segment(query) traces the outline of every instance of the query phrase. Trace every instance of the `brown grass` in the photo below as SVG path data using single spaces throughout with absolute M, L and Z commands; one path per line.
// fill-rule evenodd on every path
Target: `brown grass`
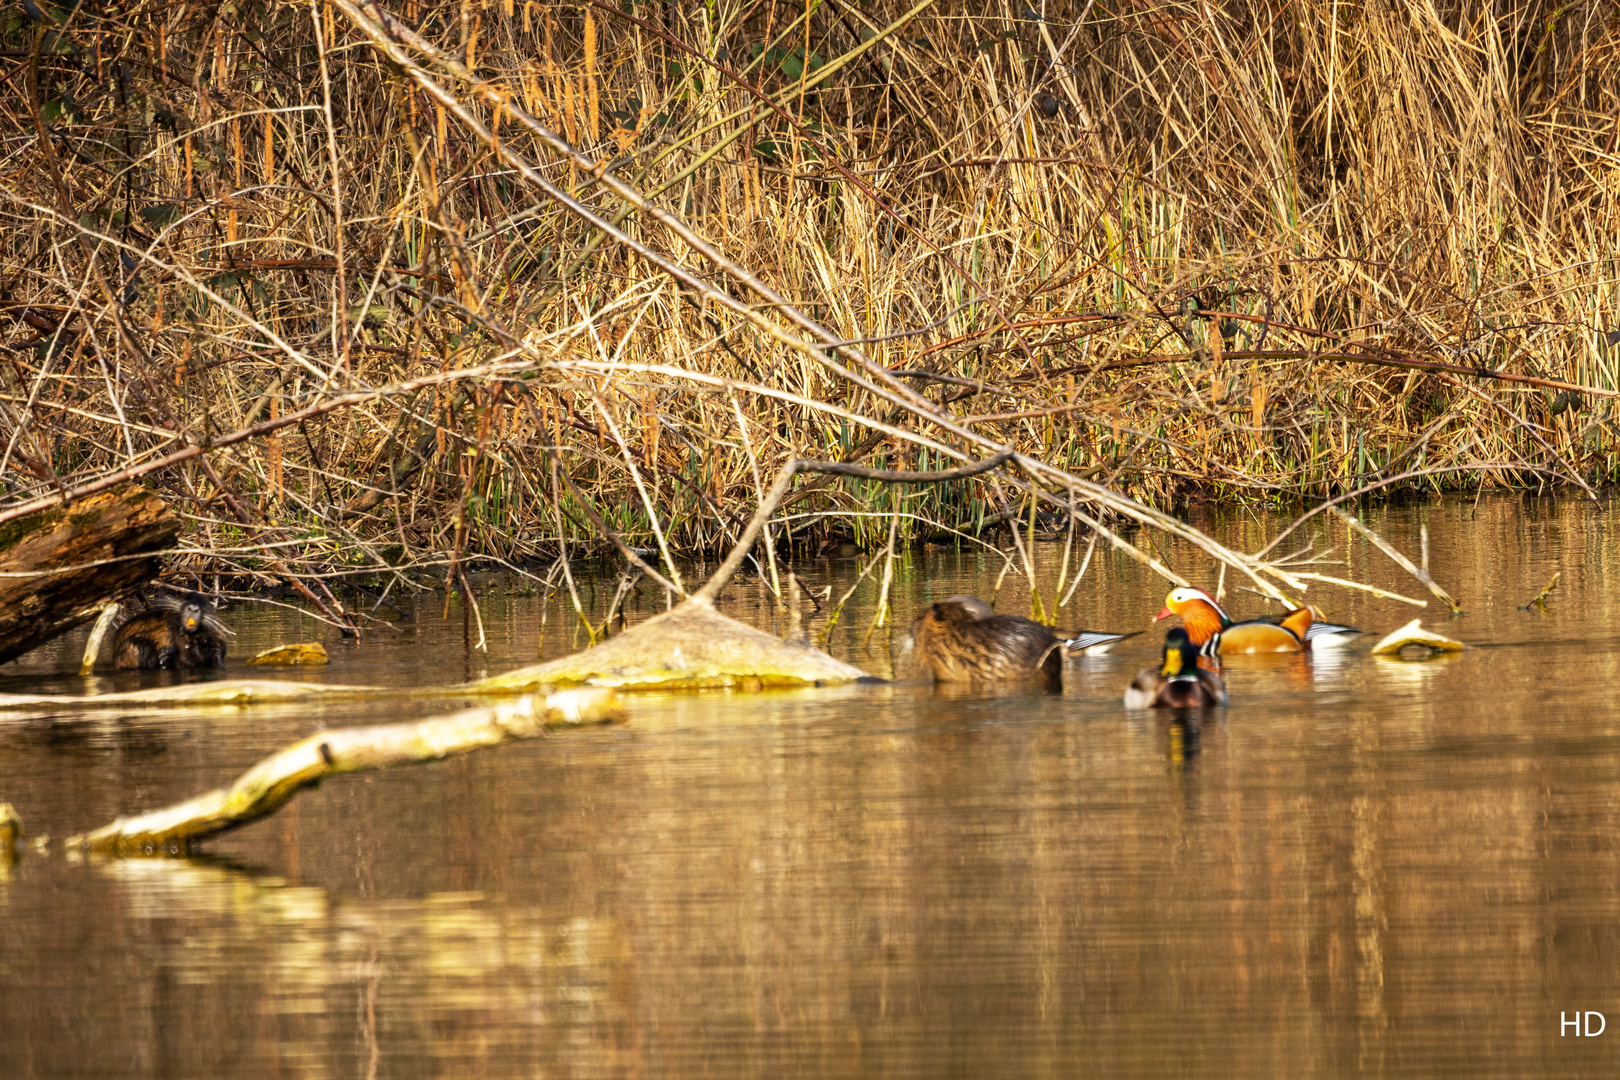
M 789 458 L 857 459 L 882 468 L 934 469 L 1011 446 L 1064 472 L 904 489 L 848 479 L 814 481 L 779 517 L 802 542 L 847 537 L 867 546 L 1034 513 L 1027 485 L 1080 495 L 1097 522 L 1137 513 L 1073 487 L 1078 479 L 1163 508 L 1195 494 L 1294 502 L 1387 485 L 1598 484 L 1620 471 L 1611 401 L 1620 387 L 1620 8 L 1613 4 L 1440 7 L 1392 3 L 1069 4 L 1033 20 L 1013 5 L 819 4 L 638 5 L 448 4 L 398 0 L 390 11 L 445 51 L 414 80 L 381 55 L 349 5 L 130 5 L 108 14 L 40 3 L 3 8 L 5 176 L 0 202 L 2 513 L 258 424 L 262 432 L 148 474 L 188 514 L 195 553 L 177 569 L 317 576 L 410 561 L 555 558 L 563 543 L 600 542 L 580 503 L 660 561 L 733 541 L 774 469 Z M 588 165 L 601 162 L 722 252 L 730 270 L 601 184 Z M 851 380 L 741 270 L 870 358 Z M 609 239 L 523 177 L 518 159 L 633 240 Z M 570 161 L 524 126 L 525 112 L 586 155 Z M 558 451 L 580 494 L 552 487 L 547 448 Z M 674 280 L 647 256 L 685 266 L 706 290 Z M 282 569 L 251 551 L 276 542 Z

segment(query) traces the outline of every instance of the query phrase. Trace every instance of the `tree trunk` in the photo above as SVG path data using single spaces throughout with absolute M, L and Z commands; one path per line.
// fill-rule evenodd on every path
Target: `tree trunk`
M 157 495 L 132 483 L 87 497 L 62 508 L 52 508 L 0 525 L 0 662 L 8 661 L 93 618 L 103 605 L 152 579 L 158 572 L 157 559 L 142 554 L 168 546 L 182 525 Z

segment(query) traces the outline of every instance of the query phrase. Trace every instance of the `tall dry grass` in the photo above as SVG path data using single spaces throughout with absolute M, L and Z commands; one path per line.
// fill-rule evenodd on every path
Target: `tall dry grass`
M 325 575 L 404 561 L 523 560 L 599 546 L 602 527 L 662 556 L 718 548 L 736 538 L 778 463 L 798 456 L 925 470 L 983 455 L 959 433 L 1024 452 L 1076 478 L 1163 508 L 1200 495 L 1291 501 L 1392 486 L 1607 482 L 1620 470 L 1612 398 L 1620 389 L 1620 7 L 1613 3 L 1488 5 L 1324 2 L 1001 4 L 910 3 L 488 4 L 391 0 L 390 12 L 445 53 L 411 53 L 458 104 L 450 109 L 363 31 L 376 10 L 333 0 L 68 6 L 25 0 L 0 14 L 4 99 L 0 513 L 123 471 L 146 472 L 192 519 L 186 570 Z M 847 538 L 866 546 L 1036 518 L 1027 488 L 990 474 L 923 488 L 822 477 L 788 499 L 777 522 L 804 543 Z M 679 234 L 603 185 L 602 167 L 629 184 L 950 418 L 943 429 L 901 391 L 848 377 L 770 328 L 793 321 Z M 526 180 L 513 155 L 625 234 L 613 239 Z M 725 285 L 733 308 L 658 269 L 648 253 Z M 600 165 L 567 159 L 512 116 L 521 108 Z

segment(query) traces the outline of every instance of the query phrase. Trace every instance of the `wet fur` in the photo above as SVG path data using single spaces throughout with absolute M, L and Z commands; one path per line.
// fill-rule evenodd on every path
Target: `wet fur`
M 116 669 L 164 669 L 219 668 L 225 665 L 226 645 L 223 626 L 214 614 L 212 606 L 201 594 L 192 593 L 176 598 L 165 597 L 145 609 L 132 613 L 116 628 L 113 640 L 113 660 Z M 185 607 L 193 603 L 200 609 L 197 628 L 187 631 L 184 619 Z
M 915 618 L 910 628 L 909 647 L 916 664 L 939 682 L 977 682 L 1039 679 L 1050 689 L 1061 688 L 1063 649 L 1052 629 L 1023 617 L 993 614 L 988 604 L 975 597 L 962 596 L 932 604 Z

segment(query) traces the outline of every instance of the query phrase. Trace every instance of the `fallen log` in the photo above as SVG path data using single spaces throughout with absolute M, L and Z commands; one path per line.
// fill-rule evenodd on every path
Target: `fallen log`
M 146 554 L 168 546 L 182 525 L 156 494 L 131 483 L 79 499 L 65 507 L 43 509 L 0 525 L 0 662 L 8 661 L 95 617 L 104 605 L 157 576 L 158 560 Z
M 609 689 L 576 689 L 542 695 L 529 695 L 515 701 L 416 722 L 321 731 L 283 749 L 257 763 L 232 784 L 177 804 L 124 819 L 65 841 L 68 849 L 121 854 L 180 854 L 197 842 L 264 817 L 286 804 L 299 790 L 330 776 L 440 759 L 512 740 L 533 738 L 552 727 L 623 720 L 622 710 L 615 692 Z

